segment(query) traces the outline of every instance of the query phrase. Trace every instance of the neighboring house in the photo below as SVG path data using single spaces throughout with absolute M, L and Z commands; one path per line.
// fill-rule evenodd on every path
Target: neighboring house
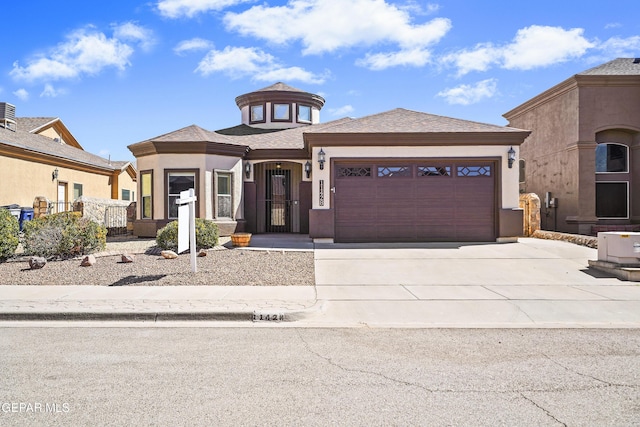
M 119 162 L 111 161 L 85 151 L 59 118 L 15 118 L 15 106 L 5 103 L 0 103 L 0 206 L 16 204 L 25 207 L 31 207 L 36 197 L 46 197 L 53 205 L 53 211 L 68 210 L 71 203 L 82 195 L 97 198 L 126 200 L 135 201 L 137 172 L 131 162 Z
M 543 202 L 542 226 L 546 229 L 573 233 L 590 234 L 606 229 L 631 229 L 640 222 L 640 126 L 640 59 L 620 58 L 575 75 L 503 115 L 510 125 L 533 130 L 520 150 L 521 192 L 536 193 Z
M 236 231 L 304 233 L 315 239 L 328 239 L 339 242 L 489 241 L 515 237 L 522 234 L 522 211 L 518 209 L 518 169 L 508 157 L 516 158 L 518 147 L 528 135 L 528 131 L 443 117 L 401 109 L 356 119 L 347 118 L 320 124 L 319 116 L 325 100 L 320 96 L 279 83 L 238 97 L 236 103 L 241 112 L 241 125 L 213 132 L 194 125 L 128 146 L 136 157 L 139 171 L 139 205 L 133 233 L 140 236 L 155 236 L 156 230 L 177 217 L 176 200 L 182 190 L 194 188 L 198 199 L 196 208 L 198 217 L 215 220 L 219 224 L 223 235 Z

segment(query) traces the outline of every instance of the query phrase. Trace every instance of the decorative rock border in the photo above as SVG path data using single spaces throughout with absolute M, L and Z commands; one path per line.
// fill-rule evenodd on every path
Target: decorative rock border
M 591 248 L 598 248 L 598 241 L 597 237 L 564 233 L 542 230 L 536 230 L 531 237 L 535 238 L 551 240 L 557 240 L 564 241 Z

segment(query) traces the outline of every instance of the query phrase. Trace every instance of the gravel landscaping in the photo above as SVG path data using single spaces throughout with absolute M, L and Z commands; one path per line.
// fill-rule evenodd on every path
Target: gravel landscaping
M 114 286 L 218 285 L 231 286 L 245 285 L 256 286 L 314 285 L 314 252 L 270 250 L 258 250 L 228 249 L 224 247 L 218 247 L 207 251 L 207 256 L 197 258 L 197 273 L 191 273 L 189 254 L 182 254 L 176 259 L 164 259 L 156 252 L 135 255 L 134 263 L 122 263 L 120 255 L 98 256 L 96 264 L 89 267 L 81 267 L 81 258 L 62 261 L 49 261 L 43 269 L 31 270 L 26 259 L 0 263 L 0 285 L 81 285 Z

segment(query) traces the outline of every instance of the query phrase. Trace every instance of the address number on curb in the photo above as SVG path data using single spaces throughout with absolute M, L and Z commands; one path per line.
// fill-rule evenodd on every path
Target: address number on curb
M 274 321 L 278 322 L 280 321 L 284 321 L 284 314 L 282 313 L 257 312 L 254 312 L 253 315 L 253 321 L 256 322 L 263 321 L 267 321 L 271 322 Z

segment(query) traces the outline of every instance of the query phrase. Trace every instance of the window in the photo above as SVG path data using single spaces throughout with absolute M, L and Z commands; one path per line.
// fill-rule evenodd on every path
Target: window
M 596 216 L 599 218 L 628 218 L 628 182 L 596 182 Z
M 129 201 L 130 199 L 130 190 L 126 189 L 122 189 L 121 193 L 121 199 L 124 201 Z
M 167 175 L 167 188 L 168 202 L 167 206 L 169 219 L 175 219 L 178 215 L 178 207 L 176 202 L 180 197 L 180 192 L 193 188 L 197 192 L 195 181 L 196 177 L 194 172 L 169 172 Z
M 337 178 L 352 177 L 371 177 L 371 167 L 338 167 L 337 172 Z
M 152 219 L 152 171 L 146 171 L 140 173 L 140 190 L 142 195 L 141 202 L 141 219 Z
M 624 145 L 612 143 L 600 143 L 596 148 L 596 173 L 628 173 L 628 147 Z
M 232 188 L 232 173 L 228 172 L 215 172 L 215 186 L 216 218 L 233 218 Z
M 412 177 L 412 168 L 409 166 L 379 166 L 377 174 L 378 177 Z
M 73 191 L 73 200 L 75 200 L 79 198 L 83 195 L 83 184 L 75 183 L 74 182 Z
M 526 163 L 524 159 L 520 159 L 519 162 L 519 183 L 521 184 L 525 183 L 525 179 Z
M 491 167 L 487 165 L 488 166 L 457 166 L 457 176 L 462 177 L 472 177 L 487 176 L 487 177 L 491 176 Z
M 251 105 L 250 108 L 250 122 L 253 123 L 265 122 L 264 111 L 264 104 L 260 105 Z
M 451 166 L 418 166 L 418 177 L 437 176 L 444 176 L 448 177 L 451 176 Z
M 309 106 L 302 105 L 298 105 L 297 108 L 298 109 L 297 120 L 299 122 L 311 122 L 311 107 Z
M 274 103 L 272 106 L 272 121 L 291 121 L 290 104 L 282 104 Z

